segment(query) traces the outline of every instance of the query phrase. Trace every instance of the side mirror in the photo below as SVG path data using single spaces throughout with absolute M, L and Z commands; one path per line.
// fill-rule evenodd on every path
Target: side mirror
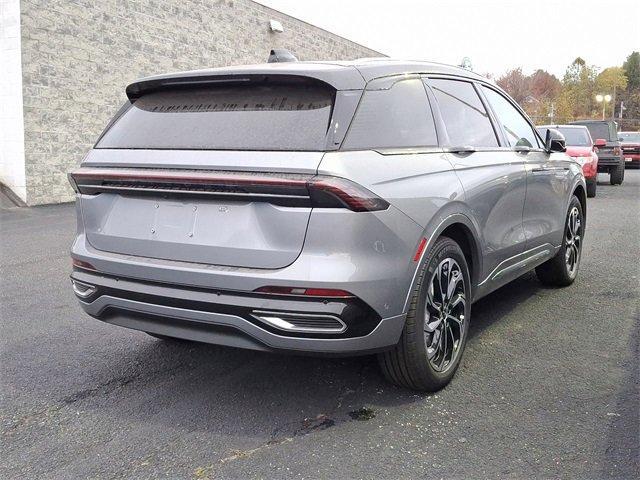
M 597 147 L 602 147 L 606 146 L 606 140 L 604 139 L 598 138 L 600 139 L 596 139 L 594 145 Z
M 555 129 L 547 129 L 545 141 L 545 149 L 548 153 L 555 152 L 566 152 L 566 141 L 564 135 L 559 131 Z

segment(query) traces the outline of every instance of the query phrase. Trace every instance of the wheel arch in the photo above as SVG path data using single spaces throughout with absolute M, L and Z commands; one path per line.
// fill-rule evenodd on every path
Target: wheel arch
M 423 266 L 426 257 L 433 247 L 438 238 L 445 236 L 451 238 L 459 244 L 465 256 L 470 272 L 472 299 L 475 292 L 475 288 L 479 281 L 482 271 L 482 260 L 481 245 L 477 230 L 471 220 L 467 215 L 460 213 L 457 213 L 446 216 L 434 229 L 427 228 L 423 234 L 423 238 L 427 240 L 425 247 L 416 266 L 405 301 L 403 312 L 406 313 L 408 308 L 411 295 L 415 287 L 417 281 L 418 273 Z
M 583 213 L 583 218 L 586 223 L 587 215 L 587 198 L 585 185 L 579 182 L 574 188 L 572 194 L 576 196 L 580 202 Z

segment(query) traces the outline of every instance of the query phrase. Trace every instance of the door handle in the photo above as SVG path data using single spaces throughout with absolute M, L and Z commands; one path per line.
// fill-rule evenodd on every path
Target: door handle
M 564 166 L 546 165 L 546 164 L 539 167 L 535 167 L 531 169 L 532 172 L 536 172 L 555 171 L 568 171 L 569 167 Z
M 471 146 L 459 146 L 457 147 L 451 147 L 447 149 L 448 152 L 460 155 L 466 155 L 477 152 L 475 148 Z

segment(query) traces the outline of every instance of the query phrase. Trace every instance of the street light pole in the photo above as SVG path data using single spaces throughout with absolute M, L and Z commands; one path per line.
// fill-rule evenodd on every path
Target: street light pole
M 602 111 L 602 120 L 606 119 L 605 118 L 606 105 L 610 100 L 611 102 L 611 95 L 608 94 L 604 95 L 599 94 L 595 96 L 596 102 L 601 103 L 603 104 Z

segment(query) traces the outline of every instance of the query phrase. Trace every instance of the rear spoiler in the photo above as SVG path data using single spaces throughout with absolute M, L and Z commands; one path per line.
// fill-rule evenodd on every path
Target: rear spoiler
M 326 84 L 336 90 L 362 90 L 366 83 L 356 67 L 331 64 L 306 64 L 299 62 L 288 63 L 274 63 L 250 67 L 241 67 L 214 69 L 175 73 L 144 78 L 129 84 L 126 88 L 126 95 L 131 101 L 144 94 L 163 89 L 172 88 L 206 86 L 225 84 L 247 84 L 253 82 L 262 82 L 270 80 L 292 82 L 318 82 Z

